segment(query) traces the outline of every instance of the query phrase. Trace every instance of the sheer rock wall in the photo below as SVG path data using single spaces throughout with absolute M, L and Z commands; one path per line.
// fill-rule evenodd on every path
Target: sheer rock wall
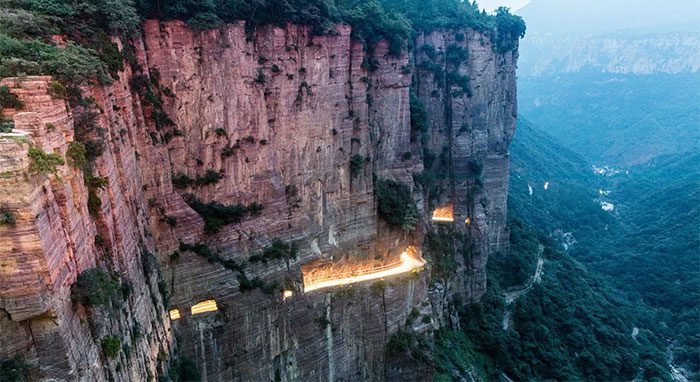
M 102 203 L 97 216 L 89 217 L 86 190 L 79 170 L 59 165 L 59 176 L 28 175 L 27 145 L 2 136 L 1 174 L 0 203 L 7 202 L 20 218 L 15 227 L 0 227 L 0 328 L 12 335 L 0 335 L 0 357 L 21 353 L 47 377 L 101 381 L 111 375 L 118 380 L 139 380 L 167 372 L 167 358 L 185 356 L 195 361 L 206 381 L 253 380 L 333 380 L 430 379 L 432 368 L 384 351 L 391 335 L 407 327 L 430 339 L 433 328 L 448 322 L 444 316 L 454 296 L 476 300 L 484 293 L 486 257 L 506 245 L 505 213 L 509 145 L 515 122 L 515 53 L 495 54 L 487 37 L 475 32 L 438 31 L 418 37 L 415 46 L 432 45 L 438 52 L 434 63 L 447 65 L 439 54 L 450 44 L 462 45 L 470 54 L 457 68 L 470 79 L 471 95 L 453 96 L 448 84 L 437 81 L 419 65 L 425 58 L 419 49 L 395 58 L 381 41 L 368 56 L 361 43 L 351 40 L 349 26 L 338 25 L 336 36 L 313 36 L 307 27 L 263 27 L 248 36 L 242 23 L 197 33 L 181 22 L 145 21 L 142 39 L 133 42 L 135 60 L 113 84 L 83 89 L 99 106 L 98 133 L 106 148 L 95 164 L 96 174 L 109 178 L 106 188 L 97 191 Z M 430 268 L 379 282 L 304 293 L 301 265 L 315 262 L 390 264 L 411 244 L 420 249 L 425 231 L 436 228 L 430 221 L 431 198 L 455 203 L 456 229 L 468 235 L 475 248 L 470 261 L 458 257 L 453 282 L 431 284 Z M 33 144 L 64 156 L 73 133 L 73 111 L 46 93 L 48 78 L 30 78 L 11 88 L 26 104 L 14 117 L 17 128 L 31 130 Z M 85 309 L 70 300 L 70 287 L 79 271 L 98 265 L 109 268 L 135 288 L 118 314 L 108 317 L 101 309 L 88 312 L 97 324 L 88 329 Z M 428 195 L 412 178 L 423 170 L 423 144 L 410 140 L 409 90 L 412 80 L 429 113 L 429 150 L 447 149 L 448 174 L 441 195 Z M 410 187 L 421 216 L 417 229 L 409 232 L 390 227 L 377 216 L 374 183 L 377 178 L 399 180 Z M 188 192 L 204 202 L 263 204 L 263 211 L 213 233 L 205 231 L 205 222 L 182 198 Z M 277 238 L 297 246 L 296 258 L 250 261 Z M 100 352 L 98 339 L 111 333 L 132 345 L 130 354 L 107 360 Z M 224 177 L 213 184 L 175 188 L 171 179 L 184 173 L 192 179 L 204 176 L 211 169 Z M 159 111 L 135 83 L 144 78 L 152 83 L 172 124 L 158 116 Z M 245 279 L 280 285 L 294 294 L 284 300 L 281 291 L 246 290 Z M 219 311 L 192 316 L 189 307 L 213 298 Z M 181 319 L 167 320 L 158 283 L 170 294 L 169 309 L 179 309 Z M 180 243 L 205 245 L 216 255 L 208 259 L 189 250 L 179 251 Z M 470 160 L 482 164 L 478 187 L 465 169 Z M 148 252 L 156 255 L 161 271 L 145 266 Z M 41 332 L 54 337 L 37 342 Z M 144 336 L 134 336 L 136 322 Z M 105 245 L 95 246 L 98 233 Z M 47 121 L 56 127 L 47 133 Z

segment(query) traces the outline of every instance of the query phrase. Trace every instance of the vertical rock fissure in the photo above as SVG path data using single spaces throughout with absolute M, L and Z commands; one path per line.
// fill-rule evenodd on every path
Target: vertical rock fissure
M 326 345 L 328 357 L 328 382 L 334 382 L 334 367 L 333 344 L 333 338 L 331 316 L 331 308 L 332 302 L 331 295 L 329 292 L 325 297 L 326 310 L 325 315 L 325 325 Z

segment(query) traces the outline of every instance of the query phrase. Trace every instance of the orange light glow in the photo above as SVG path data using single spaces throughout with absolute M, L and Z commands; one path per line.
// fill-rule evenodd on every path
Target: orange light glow
M 471 224 L 471 220 L 468 216 L 465 220 L 465 225 L 469 225 Z
M 453 209 L 453 204 L 448 204 L 448 205 L 441 207 L 436 208 L 433 212 L 432 219 L 433 221 L 444 222 L 454 222 Z
M 292 297 L 293 295 L 293 291 L 289 290 L 285 290 L 283 293 L 283 300 L 285 300 Z
M 215 300 L 207 300 L 192 306 L 191 309 L 191 314 L 194 315 L 218 310 L 218 307 Z
M 304 288 L 305 293 L 310 291 L 351 284 L 384 278 L 409 272 L 415 269 L 422 267 L 425 263 L 415 252 L 412 247 L 410 247 L 400 255 L 400 262 L 384 267 L 367 270 L 366 273 L 331 279 L 317 280 L 305 285 Z
M 173 309 L 169 311 L 169 316 L 171 320 L 177 320 L 181 318 L 180 311 L 177 309 Z

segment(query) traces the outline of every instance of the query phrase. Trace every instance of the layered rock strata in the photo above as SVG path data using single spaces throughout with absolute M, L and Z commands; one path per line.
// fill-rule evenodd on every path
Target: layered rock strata
M 336 380 L 429 379 L 432 368 L 384 351 L 388 340 L 401 329 L 429 337 L 439 323 L 446 323 L 454 297 L 476 300 L 484 293 L 486 258 L 506 246 L 505 211 L 509 145 L 515 122 L 515 53 L 495 54 L 488 38 L 474 31 L 437 31 L 418 37 L 414 46 L 432 45 L 435 55 L 418 50 L 395 58 L 382 41 L 368 53 L 343 24 L 333 36 L 314 36 L 306 26 L 265 27 L 247 35 L 243 23 L 197 33 L 182 22 L 145 22 L 142 39 L 133 42 L 134 60 L 113 84 L 84 89 L 100 108 L 95 135 L 105 141 L 105 149 L 94 165 L 97 174 L 108 178 L 108 185 L 97 193 L 103 202 L 96 216 L 90 217 L 82 174 L 68 166 L 60 166 L 59 175 L 28 175 L 27 144 L 1 137 L 3 173 L 0 202 L 7 202 L 20 217 L 15 228 L 0 227 L 3 233 L 0 299 L 0 325 L 14 334 L 0 338 L 8 354 L 24 353 L 47 376 L 67 379 L 100 380 L 109 376 L 137 380 L 165 372 L 176 336 L 179 355 L 196 361 L 204 380 Z M 379 268 L 393 264 L 410 245 L 421 249 L 424 233 L 437 227 L 428 220 L 439 203 L 453 203 L 455 218 L 451 225 L 475 247 L 470 258 L 459 256 L 450 282 L 430 282 L 430 268 L 381 281 L 303 293 L 302 269 L 346 268 L 361 264 Z M 64 155 L 73 137 L 72 111 L 46 93 L 47 78 L 31 78 L 12 90 L 24 101 L 26 109 L 14 115 L 16 127 L 33 132 L 28 140 L 48 151 Z M 97 325 L 92 334 L 81 321 L 87 313 L 70 299 L 69 288 L 79 272 L 99 264 L 129 280 L 135 290 L 118 316 Z M 378 217 L 374 184 L 379 179 L 395 180 L 408 185 L 422 217 L 413 231 L 394 228 Z M 193 201 L 262 206 L 262 210 L 215 232 L 190 205 Z M 132 339 L 135 321 L 146 336 L 130 343 L 131 354 L 120 353 L 118 361 L 100 356 L 97 340 L 108 332 Z M 429 127 L 425 141 L 411 140 L 409 88 L 412 83 L 429 112 Z M 441 192 L 431 195 L 413 179 L 425 171 L 441 172 Z M 53 334 L 67 351 L 54 351 L 24 333 L 42 334 L 31 325 Z M 292 257 L 260 259 L 264 250 L 282 241 L 294 248 Z M 435 68 L 468 78 L 468 88 L 459 91 L 446 77 L 434 76 Z M 169 309 L 177 309 L 181 317 L 170 322 L 161 305 L 163 288 L 170 294 Z M 457 63 L 448 62 L 444 54 L 454 44 L 468 53 Z M 214 299 L 217 311 L 192 315 L 191 307 Z M 155 254 L 163 272 L 142 270 L 149 252 Z M 425 150 L 444 156 L 424 169 Z M 177 182 L 172 179 L 202 179 L 216 172 L 216 182 Z M 103 247 L 95 247 L 96 234 L 105 240 Z M 56 128 L 50 132 L 41 127 L 50 121 Z M 154 94 L 143 93 L 145 79 Z M 86 363 L 97 367 L 78 370 Z
M 142 253 L 154 244 L 143 232 L 145 219 L 133 202 L 143 197 L 139 181 L 128 174 L 138 171 L 124 163 L 114 164 L 119 155 L 110 144 L 97 165 L 97 172 L 107 177 L 109 185 L 101 194 L 103 207 L 96 222 L 88 212 L 88 195 L 81 171 L 65 164 L 57 166 L 55 172 L 36 173 L 28 154 L 31 147 L 64 157 L 73 138 L 73 115 L 69 112 L 65 100 L 51 98 L 48 91 L 50 77 L 28 77 L 2 80 L 25 105 L 22 110 L 10 112 L 16 127 L 13 133 L 0 134 L 0 202 L 14 217 L 15 223 L 0 225 L 0 356 L 7 359 L 21 354 L 33 369 L 32 377 L 38 379 L 52 378 L 60 380 L 144 380 L 166 367 L 158 361 L 159 352 L 168 355 L 171 344 L 170 323 L 166 320 L 156 282 L 142 265 Z M 71 286 L 80 272 L 98 266 L 107 267 L 131 287 L 131 293 L 117 306 L 87 310 L 71 300 Z M 101 340 L 107 336 L 116 336 L 129 352 L 120 352 L 116 358 L 105 358 L 101 351 Z M 96 245 L 98 232 L 103 232 L 108 244 Z

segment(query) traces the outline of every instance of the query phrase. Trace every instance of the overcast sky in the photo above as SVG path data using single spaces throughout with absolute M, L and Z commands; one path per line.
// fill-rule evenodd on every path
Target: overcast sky
M 494 10 L 500 6 L 504 6 L 510 8 L 512 12 L 517 10 L 525 5 L 531 1 L 529 0 L 477 0 L 477 2 L 481 8 L 486 10 L 490 12 Z

